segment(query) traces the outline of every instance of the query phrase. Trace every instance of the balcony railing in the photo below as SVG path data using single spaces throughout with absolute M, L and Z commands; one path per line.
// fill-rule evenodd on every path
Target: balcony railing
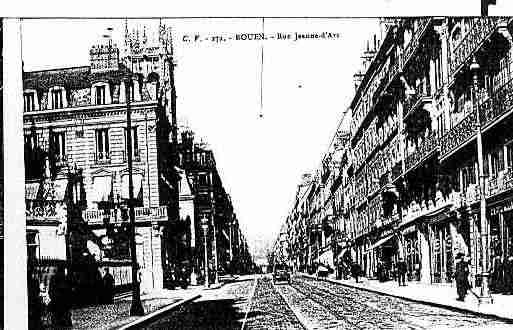
M 511 189 L 513 189 L 513 169 L 509 168 L 506 172 L 502 172 L 498 175 L 489 179 L 486 188 L 486 196 L 488 197 L 493 196 Z
M 452 52 L 450 64 L 450 75 L 453 76 L 459 69 L 475 52 L 482 43 L 484 41 L 488 38 L 495 29 L 498 24 L 499 20 L 498 18 L 478 18 L 471 21 L 470 29 L 459 44 L 455 48 Z
M 418 92 L 413 96 L 405 102 L 404 113 L 404 118 L 408 117 L 410 115 L 417 109 L 424 104 L 432 102 L 433 99 L 431 94 L 430 91 L 425 91 L 421 92 Z
M 480 188 L 478 184 L 470 184 L 466 189 L 463 194 L 462 198 L 462 202 L 464 205 L 468 205 L 472 204 L 476 202 L 480 199 Z
M 132 157 L 133 161 L 136 162 L 141 162 L 140 149 L 135 149 L 137 150 L 133 150 Z M 127 162 L 128 160 L 128 156 L 127 158 L 128 153 L 125 151 L 123 151 L 123 162 Z
M 421 204 L 413 203 L 403 209 L 403 223 L 407 223 L 416 218 L 430 214 L 432 214 L 445 207 L 448 206 L 460 207 L 462 199 L 461 200 L 461 195 L 459 192 L 453 191 L 447 196 L 443 196 L 439 190 L 437 193 L 437 197 L 434 201 L 430 200 L 427 202 L 423 200 Z
M 412 168 L 425 159 L 430 155 L 437 149 L 438 145 L 438 134 L 432 132 L 421 144 L 417 150 L 407 156 L 405 160 L 405 165 L 407 171 Z
M 111 162 L 111 156 L 109 152 L 97 152 L 95 156 L 95 160 L 97 164 L 110 164 Z
M 156 220 L 167 220 L 167 206 L 160 206 L 158 207 L 137 207 L 134 209 L 135 213 L 135 221 Z M 103 210 L 91 209 L 83 211 L 83 217 L 84 221 L 90 224 L 94 224 L 103 223 L 105 217 L 105 213 Z M 119 211 L 116 218 L 115 210 L 109 210 L 109 222 L 114 223 L 118 223 L 122 222 L 121 215 Z
M 415 34 L 406 48 L 403 53 L 402 62 L 405 66 L 409 60 L 418 48 L 421 40 L 427 30 L 429 24 L 432 20 L 432 18 L 420 18 L 416 19 L 419 24 Z
M 471 111 L 466 117 L 442 137 L 440 145 L 440 154 L 442 158 L 446 157 L 449 153 L 456 149 L 475 135 L 477 126 L 476 115 L 474 111 Z
M 499 117 L 513 108 L 513 79 L 511 79 L 496 91 L 487 99 L 479 106 L 480 116 L 480 120 L 483 127 L 487 126 L 491 124 Z
M 66 155 L 62 155 L 59 154 L 55 155 L 55 165 L 59 167 L 63 167 L 67 165 L 68 163 L 68 156 Z

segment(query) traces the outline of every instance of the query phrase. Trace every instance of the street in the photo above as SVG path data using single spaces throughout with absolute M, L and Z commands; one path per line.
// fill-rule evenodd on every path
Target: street
M 416 303 L 401 299 L 380 295 L 357 289 L 308 278 L 296 276 L 290 284 L 273 284 L 269 277 L 258 277 L 228 284 L 218 290 L 206 290 L 202 298 L 167 314 L 145 327 L 145 329 L 355 329 L 406 329 L 507 327 L 508 323 L 495 319 L 478 317 L 474 315 Z

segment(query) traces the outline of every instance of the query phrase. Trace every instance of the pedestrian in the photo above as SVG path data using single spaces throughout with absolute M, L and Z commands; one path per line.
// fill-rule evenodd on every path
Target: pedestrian
M 41 329 L 42 325 L 42 319 L 41 321 L 42 311 L 42 302 L 40 294 L 40 289 L 39 280 L 34 276 L 32 268 L 29 268 L 27 272 L 28 306 L 28 329 Z
M 464 259 L 463 253 L 459 253 L 456 257 L 458 261 L 456 265 L 455 276 L 458 297 L 457 300 L 464 301 L 465 297 L 470 286 L 468 279 L 469 272 L 468 263 Z
M 72 325 L 71 316 L 71 287 L 68 276 L 65 275 L 64 267 L 60 265 L 57 268 L 56 274 L 51 278 L 50 283 L 49 290 L 51 309 L 53 321 L 53 325 L 57 327 L 68 327 Z
M 402 257 L 400 257 L 398 262 L 397 265 L 397 274 L 398 282 L 399 286 L 406 286 L 405 279 L 407 271 L 407 267 L 406 263 Z
M 384 282 L 385 280 L 385 271 L 384 266 L 382 262 L 383 261 L 378 261 L 377 268 L 377 277 L 379 282 Z
M 503 281 L 503 265 L 501 256 L 498 255 L 493 258 L 492 262 L 492 266 L 491 283 L 490 288 L 492 292 L 500 292 L 504 290 Z
M 108 267 L 104 269 L 105 273 L 102 279 L 103 295 L 104 299 L 102 299 L 104 304 L 112 304 L 113 302 L 115 281 L 113 277 L 110 273 Z
M 359 264 L 355 262 L 351 265 L 351 272 L 352 276 L 355 280 L 356 283 L 359 283 L 358 279 L 360 275 L 361 271 L 361 268 Z
M 504 290 L 505 294 L 509 295 L 513 294 L 513 256 L 510 256 L 505 260 L 504 265 Z

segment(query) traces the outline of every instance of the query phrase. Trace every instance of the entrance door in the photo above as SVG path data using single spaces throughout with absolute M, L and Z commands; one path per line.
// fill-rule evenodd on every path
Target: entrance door
M 452 282 L 453 270 L 452 241 L 449 228 L 449 223 L 442 224 L 433 226 L 433 236 L 432 255 L 433 283 Z

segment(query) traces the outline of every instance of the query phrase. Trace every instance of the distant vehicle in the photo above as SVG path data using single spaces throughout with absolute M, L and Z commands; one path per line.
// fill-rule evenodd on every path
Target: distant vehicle
M 287 282 L 289 285 L 291 282 L 291 276 L 290 269 L 287 265 L 283 264 L 276 264 L 275 266 L 274 264 L 273 275 L 273 283 L 283 282 Z

